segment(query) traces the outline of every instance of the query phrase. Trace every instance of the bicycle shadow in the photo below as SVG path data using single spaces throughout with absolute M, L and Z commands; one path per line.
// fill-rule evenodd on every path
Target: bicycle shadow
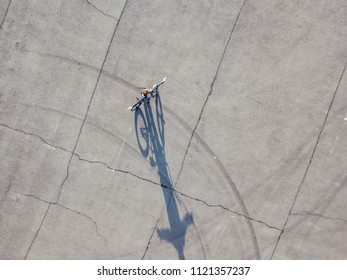
M 161 100 L 158 92 L 155 98 L 156 120 L 155 120 L 150 103 L 144 103 L 144 113 L 139 107 L 135 112 L 135 125 L 137 141 L 140 151 L 144 158 L 149 158 L 149 161 L 152 167 L 156 167 L 160 180 L 161 187 L 164 197 L 167 215 L 169 223 L 169 228 L 155 229 L 160 240 L 165 240 L 171 243 L 175 248 L 178 254 L 179 259 L 185 259 L 184 251 L 185 241 L 185 236 L 189 225 L 193 224 L 193 217 L 191 213 L 187 213 L 182 220 L 178 210 L 175 194 L 168 164 L 167 164 L 165 152 L 165 122 L 162 109 Z

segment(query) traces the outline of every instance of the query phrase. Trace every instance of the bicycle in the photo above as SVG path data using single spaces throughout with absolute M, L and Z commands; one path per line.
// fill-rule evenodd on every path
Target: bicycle
M 141 103 L 148 102 L 149 104 L 151 96 L 152 97 L 155 97 L 158 92 L 158 90 L 159 86 L 163 84 L 166 80 L 166 77 L 164 77 L 162 81 L 158 83 L 153 85 L 153 86 L 150 90 L 149 94 L 147 96 L 143 96 L 142 98 L 138 100 L 130 107 L 128 107 L 128 110 L 133 111 L 140 107 L 143 104 Z

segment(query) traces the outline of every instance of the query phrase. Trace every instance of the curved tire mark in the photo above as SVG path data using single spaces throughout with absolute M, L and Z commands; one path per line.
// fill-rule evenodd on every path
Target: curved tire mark
M 245 215 L 245 216 L 249 217 L 249 215 L 247 209 L 243 200 L 236 186 L 229 175 L 225 168 L 219 159 L 214 153 L 204 140 L 200 137 L 198 133 L 195 132 L 193 136 L 203 147 L 207 152 L 209 154 L 215 159 L 214 161 L 216 165 L 220 170 L 228 182 L 234 193 Z M 259 260 L 260 258 L 260 253 L 259 246 L 257 240 L 252 223 L 248 218 L 247 221 L 248 225 L 252 238 L 253 236 L 252 241 L 256 252 L 256 256 Z M 194 131 L 193 130 L 188 124 L 171 110 L 167 106 L 163 105 L 163 108 L 173 116 L 184 128 L 190 132 Z

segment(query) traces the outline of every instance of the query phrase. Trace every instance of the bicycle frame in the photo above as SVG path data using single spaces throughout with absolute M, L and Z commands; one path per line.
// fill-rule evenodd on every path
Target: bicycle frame
M 158 92 L 158 90 L 159 86 L 163 84 L 165 82 L 166 78 L 166 76 L 162 81 L 157 84 L 153 84 L 155 85 L 150 89 L 149 96 L 150 97 L 144 96 L 133 104 L 132 106 L 128 108 L 128 110 L 133 111 L 139 107 L 140 107 L 143 102 L 148 101 L 149 103 L 150 98 L 155 96 Z
M 130 107 L 128 109 L 132 111 L 133 111 L 142 105 L 142 103 L 146 101 L 146 100 L 150 100 L 150 96 L 149 98 L 145 96 L 143 97 L 136 102 Z

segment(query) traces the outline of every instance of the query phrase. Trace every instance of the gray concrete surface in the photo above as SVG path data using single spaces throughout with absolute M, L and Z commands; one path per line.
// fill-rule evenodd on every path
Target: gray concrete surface
M 347 59 L 347 4 L 345 0 L 302 1 L 266 0 L 182 1 L 88 0 L 28 1 L 10 0 L 0 2 L 0 136 L 1 140 L 0 213 L 0 259 L 347 259 L 347 172 L 347 124 L 347 76 L 345 72 Z M 167 80 L 156 97 L 135 112 L 126 111 L 143 85 L 149 87 L 166 76 Z

